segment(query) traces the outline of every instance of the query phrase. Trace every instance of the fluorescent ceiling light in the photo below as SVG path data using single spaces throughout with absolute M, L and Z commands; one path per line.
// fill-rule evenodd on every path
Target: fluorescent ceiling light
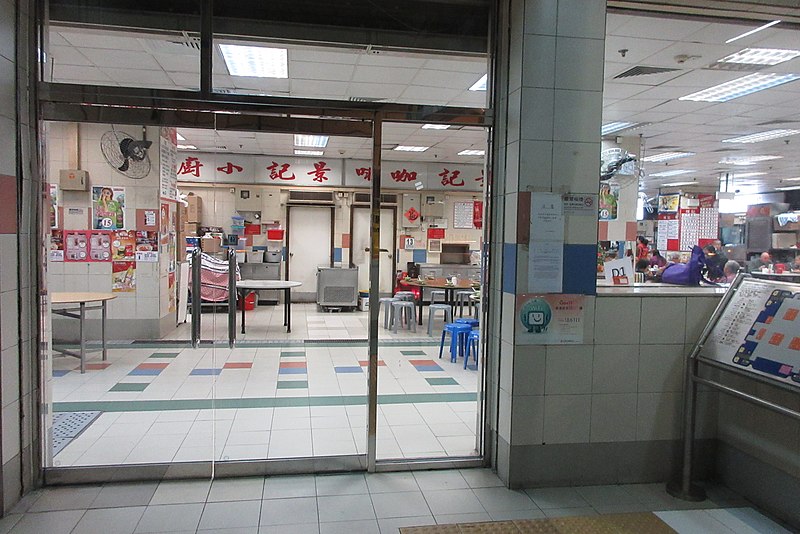
M 668 170 L 670 171 L 665 171 L 657 173 L 650 174 L 647 176 L 654 177 L 667 177 L 681 175 L 689 173 L 698 172 L 695 170 Z
M 719 63 L 729 63 L 773 66 L 795 58 L 800 55 L 800 51 L 796 50 L 763 48 L 745 48 L 745 49 L 725 57 L 717 61 Z
M 699 91 L 679 98 L 682 101 L 724 102 L 793 81 L 800 78 L 800 75 L 794 74 L 776 74 L 752 74 Z
M 283 48 L 274 48 L 226 44 L 220 44 L 219 47 L 231 76 L 240 76 L 270 78 L 288 78 L 288 65 L 287 50 Z
M 749 31 L 727 40 L 725 43 L 728 44 L 735 41 L 758 32 L 775 25 L 781 22 L 780 20 L 775 20 Z
M 197 150 L 197 148 L 195 145 L 187 144 L 179 144 L 178 143 L 177 148 L 183 150 Z
M 786 181 L 800 181 L 800 177 L 797 177 L 793 178 L 788 178 L 784 180 Z
M 487 80 L 488 74 L 484 74 L 481 78 L 474 83 L 469 89 L 471 91 L 486 91 L 487 87 Z
M 325 148 L 327 145 L 329 140 L 329 136 L 310 135 L 298 134 L 294 134 L 294 146 L 301 147 L 306 147 Z
M 673 187 L 689 185 L 695 184 L 698 182 L 692 181 L 686 181 L 684 182 L 674 182 L 661 184 L 662 187 Z
M 421 128 L 424 129 L 445 130 L 449 128 L 449 125 L 443 124 L 425 124 Z
M 759 176 L 762 176 L 768 174 L 767 172 L 750 172 L 748 173 L 734 173 L 732 176 L 733 179 L 741 179 Z
M 754 143 L 793 135 L 800 134 L 800 130 L 786 129 L 777 129 L 768 131 L 727 139 L 722 140 L 723 143 Z
M 779 191 L 799 190 L 800 190 L 800 186 L 791 186 L 787 187 L 781 187 L 775 189 Z
M 743 166 L 753 165 L 759 162 L 777 159 L 781 159 L 783 156 L 771 155 L 762 155 L 758 156 L 744 156 L 726 157 L 719 161 L 720 164 Z
M 601 135 L 605 135 L 622 130 L 629 128 L 637 124 L 638 123 L 616 121 L 602 125 L 601 131 Z
M 392 149 L 397 151 L 416 152 L 424 152 L 431 147 L 419 146 L 411 146 L 399 145 Z
M 641 160 L 644 162 L 661 162 L 692 156 L 696 154 L 692 152 L 666 152 L 664 153 L 656 154 L 646 157 Z
M 316 156 L 321 156 L 325 153 L 324 152 L 323 150 L 307 150 L 295 149 L 294 152 L 295 155 Z
M 485 150 L 481 150 L 467 149 L 468 150 L 463 150 L 458 153 L 458 155 L 465 156 L 484 156 L 485 154 Z
M 186 141 L 186 138 L 178 132 L 176 132 L 177 134 L 177 140 L 180 141 Z

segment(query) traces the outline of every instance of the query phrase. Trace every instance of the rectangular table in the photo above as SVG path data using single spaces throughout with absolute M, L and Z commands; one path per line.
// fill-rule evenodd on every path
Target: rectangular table
M 80 352 L 76 353 L 66 349 L 57 349 L 53 346 L 54 350 L 66 355 L 75 357 L 80 359 L 80 366 L 81 374 L 85 374 L 85 358 L 87 353 L 98 350 L 102 350 L 102 361 L 107 360 L 106 334 L 107 302 L 116 298 L 116 295 L 109 293 L 79 292 L 59 292 L 51 294 L 51 304 L 56 305 L 72 305 L 71 307 L 53 308 L 51 313 L 66 317 L 79 319 L 80 343 Z M 85 327 L 86 311 L 102 310 L 101 319 L 101 349 L 86 349 Z M 86 305 L 96 303 L 92 306 Z

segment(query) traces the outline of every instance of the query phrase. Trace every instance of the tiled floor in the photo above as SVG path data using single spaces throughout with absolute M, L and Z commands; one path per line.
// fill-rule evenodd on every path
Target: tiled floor
M 115 342 L 105 363 L 94 354 L 84 375 L 79 373 L 75 359 L 62 357 L 53 361 L 52 395 L 54 412 L 102 412 L 99 417 L 52 460 L 55 466 L 97 465 L 208 460 L 229 460 L 365 454 L 366 445 L 367 344 L 364 330 L 365 313 L 343 314 L 319 313 L 311 305 L 295 305 L 291 338 L 282 338 L 282 308 L 261 307 L 249 318 L 247 338 L 232 350 L 224 343 L 192 349 L 165 341 L 142 344 Z M 477 367 L 438 357 L 439 340 L 406 331 L 381 342 L 379 353 L 379 409 L 377 450 L 378 458 L 414 458 L 474 456 L 477 412 Z M 213 328 L 219 316 L 204 313 L 204 330 Z M 258 337 L 258 325 L 269 324 L 270 338 Z M 348 342 L 331 341 L 342 334 Z
M 494 474 L 484 469 L 446 471 L 227 479 L 208 481 L 177 481 L 55 488 L 38 491 L 26 497 L 8 516 L 0 520 L 0 534 L 121 534 L 166 532 L 239 534 L 252 533 L 348 533 L 398 533 L 398 527 L 465 522 L 630 512 L 653 511 L 679 533 L 745 534 L 790 532 L 752 508 L 747 502 L 724 488 L 709 488 L 710 499 L 702 503 L 689 503 L 667 496 L 662 484 L 537 489 L 522 491 L 508 491 Z

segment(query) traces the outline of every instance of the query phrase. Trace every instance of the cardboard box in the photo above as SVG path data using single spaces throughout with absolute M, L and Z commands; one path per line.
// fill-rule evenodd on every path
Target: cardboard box
M 186 219 L 186 222 L 195 223 L 201 222 L 202 218 L 202 198 L 198 196 L 194 195 L 190 195 L 185 198 L 188 203 Z
M 189 235 L 197 235 L 198 233 L 199 227 L 198 223 L 188 223 L 188 222 L 183 224 L 183 233 Z
M 220 240 L 218 238 L 210 237 L 205 237 L 201 239 L 201 248 L 203 252 L 210 253 L 216 253 L 221 252 L 222 249 Z

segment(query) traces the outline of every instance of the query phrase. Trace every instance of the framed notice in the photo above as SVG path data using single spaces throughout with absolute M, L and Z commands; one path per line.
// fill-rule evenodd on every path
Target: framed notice
M 516 325 L 516 343 L 525 345 L 538 344 L 579 344 L 583 342 L 585 297 L 581 295 L 559 294 L 522 294 L 517 296 L 515 317 Z
M 707 338 L 698 341 L 703 345 L 699 356 L 767 377 L 777 382 L 796 386 L 800 393 L 800 285 L 746 277 L 738 279 L 728 291 L 735 291 L 718 315 Z
M 453 228 L 462 229 L 474 229 L 474 201 L 469 201 L 467 202 L 455 202 L 454 205 Z

